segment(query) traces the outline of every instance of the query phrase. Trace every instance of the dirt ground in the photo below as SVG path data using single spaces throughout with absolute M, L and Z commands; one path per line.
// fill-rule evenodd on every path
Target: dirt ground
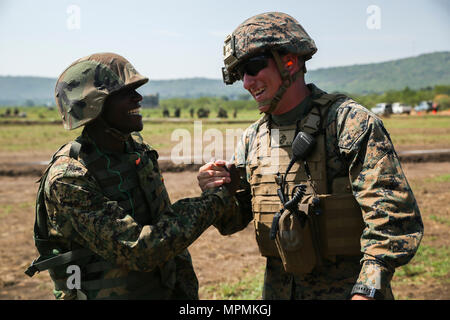
M 19 175 L 0 175 L 0 225 L 0 299 L 53 299 L 51 282 L 47 272 L 29 278 L 23 272 L 37 254 L 33 244 L 32 235 L 34 219 L 34 204 L 38 185 L 34 182 L 38 179 L 31 167 L 29 174 Z M 254 237 L 253 227 L 251 223 L 246 229 L 239 233 L 224 237 L 211 227 L 189 248 L 200 285 L 203 286 L 224 281 L 234 281 L 242 277 L 243 273 L 261 269 L 265 262 L 258 252 Z M 450 192 L 446 190 L 421 190 L 415 193 L 424 218 L 426 237 L 430 237 L 431 246 L 449 246 L 448 225 L 438 223 L 427 217 L 425 213 L 438 212 L 444 210 L 447 217 L 449 216 L 449 202 Z M 196 171 L 185 171 L 181 172 L 164 172 L 166 186 L 173 202 L 180 198 L 200 195 L 200 190 L 196 184 Z M 398 295 L 415 299 L 450 299 L 448 285 L 416 284 L 412 286 L 396 286 L 393 291 Z M 418 181 L 450 173 L 450 162 L 428 162 L 426 163 L 404 163 L 403 168 L 409 181 Z M 19 155 L 0 156 L 0 165 L 5 158 L 16 159 Z M 46 155 L 33 155 L 34 160 L 47 160 Z

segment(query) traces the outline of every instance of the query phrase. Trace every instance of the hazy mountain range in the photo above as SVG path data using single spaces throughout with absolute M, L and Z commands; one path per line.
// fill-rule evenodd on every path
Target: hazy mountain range
M 313 82 L 319 87 L 330 92 L 338 91 L 356 94 L 377 93 L 389 90 L 400 90 L 407 86 L 412 89 L 418 89 L 433 86 L 439 84 L 450 84 L 450 52 L 437 52 L 413 57 L 378 63 L 308 70 L 306 77 L 307 82 Z M 240 81 L 231 86 L 226 86 L 221 79 L 190 78 L 188 79 L 160 80 L 152 80 L 139 90 L 144 95 L 158 93 L 161 99 L 177 97 L 191 98 L 203 96 L 227 96 L 233 99 L 246 93 Z M 32 102 L 36 104 L 54 104 L 53 94 L 56 78 L 17 76 L 0 76 L 0 105 L 19 105 Z

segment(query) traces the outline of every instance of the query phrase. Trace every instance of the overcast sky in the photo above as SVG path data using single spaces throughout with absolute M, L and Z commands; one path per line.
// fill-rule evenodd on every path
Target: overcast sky
M 307 65 L 310 70 L 326 67 L 368 63 L 385 61 L 439 51 L 450 51 L 450 0 L 347 0 L 343 1 L 261 0 L 212 0 L 112 1 L 56 0 L 52 1 L 0 0 L 0 75 L 23 75 L 57 77 L 73 60 L 97 52 L 116 52 L 129 59 L 139 72 L 154 80 L 198 77 L 221 78 L 223 40 L 237 25 L 250 16 L 269 11 L 280 11 L 290 14 L 298 20 L 316 42 L 319 51 Z

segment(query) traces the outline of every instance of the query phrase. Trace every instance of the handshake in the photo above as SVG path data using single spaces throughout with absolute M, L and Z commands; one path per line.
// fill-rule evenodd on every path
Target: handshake
M 229 193 L 232 195 L 234 195 L 238 189 L 240 184 L 240 176 L 238 171 L 235 165 L 227 163 L 225 160 L 216 160 L 208 163 L 201 167 L 197 176 L 198 182 L 202 192 L 208 189 L 223 186 L 228 189 Z

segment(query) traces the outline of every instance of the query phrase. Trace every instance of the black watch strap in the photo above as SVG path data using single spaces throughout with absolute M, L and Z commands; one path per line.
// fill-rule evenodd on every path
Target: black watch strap
M 367 297 L 373 298 L 377 300 L 381 300 L 385 298 L 384 297 L 382 293 L 378 289 L 361 284 L 355 284 L 353 288 L 351 294 L 352 297 L 354 294 L 358 294 L 363 295 Z

